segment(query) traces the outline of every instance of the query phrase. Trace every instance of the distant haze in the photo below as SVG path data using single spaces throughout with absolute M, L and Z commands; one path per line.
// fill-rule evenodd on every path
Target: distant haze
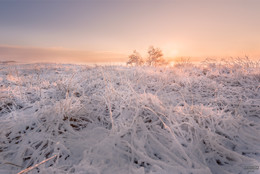
M 0 60 L 5 61 L 12 60 L 20 63 L 41 62 L 50 62 L 65 63 L 63 62 L 72 63 L 86 63 L 117 62 L 124 62 L 127 60 L 127 56 L 122 54 L 118 54 L 109 52 L 95 52 L 87 51 L 71 50 L 59 48 L 37 48 L 9 46 L 1 46 L 0 44 Z
M 145 56 L 148 46 L 153 45 L 161 48 L 165 56 L 170 59 L 183 56 L 193 58 L 197 60 L 209 57 L 234 57 L 247 55 L 252 58 L 260 58 L 260 0 L 189 0 L 185 1 L 177 0 L 88 0 L 55 0 L 49 1 L 39 0 L 35 1 L 31 0 L 0 0 L 0 60 L 7 59 L 40 62 L 38 61 L 93 62 L 117 62 L 125 61 L 128 55 L 135 49 Z

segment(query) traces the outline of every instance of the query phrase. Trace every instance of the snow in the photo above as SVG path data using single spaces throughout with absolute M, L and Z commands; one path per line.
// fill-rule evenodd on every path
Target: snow
M 115 66 L 94 66 L 59 64 L 0 64 L 0 173 L 17 173 L 55 155 L 58 156 L 33 169 L 28 173 L 47 173 L 106 174 L 118 173 L 157 174 L 185 173 L 201 174 L 260 173 L 259 168 L 249 172 L 248 168 L 260 166 L 260 67 L 253 64 L 228 63 L 222 65 L 208 62 L 202 65 L 180 64 L 175 67 L 137 67 Z

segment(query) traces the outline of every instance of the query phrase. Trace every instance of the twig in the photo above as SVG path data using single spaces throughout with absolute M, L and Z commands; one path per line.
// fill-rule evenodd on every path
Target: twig
M 28 172 L 33 169 L 46 162 L 58 156 L 56 155 L 55 155 L 51 157 L 33 166 L 23 170 L 20 172 L 16 174 L 23 174 Z
M 2 164 L 7 164 L 11 165 L 22 168 L 23 167 L 10 162 L 6 162 Z

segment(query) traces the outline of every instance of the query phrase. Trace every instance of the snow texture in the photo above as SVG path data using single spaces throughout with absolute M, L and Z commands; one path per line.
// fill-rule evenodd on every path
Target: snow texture
M 135 67 L 113 66 L 95 66 L 50 64 L 0 65 L 0 173 L 11 174 L 17 173 L 50 157 L 57 156 L 29 172 L 30 174 L 39 173 L 45 174 L 56 173 L 96 174 L 190 174 L 203 174 L 260 173 L 259 168 L 249 172 L 248 168 L 260 165 L 260 71 L 259 64 L 226 63 L 221 65 L 213 62 L 207 62 L 198 66 L 187 64 L 179 64 L 175 67 Z

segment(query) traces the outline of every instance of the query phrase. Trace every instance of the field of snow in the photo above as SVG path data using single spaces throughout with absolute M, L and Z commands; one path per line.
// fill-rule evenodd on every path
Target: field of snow
M 34 64 L 20 65 L 4 64 L 0 65 L 0 174 L 13 174 L 35 165 L 51 157 L 55 157 L 27 172 L 47 174 L 58 173 L 95 174 L 201 174 L 260 173 L 260 66 L 256 63 L 239 63 L 233 62 L 220 65 L 209 62 L 196 67 L 188 64 L 165 68 L 141 67 L 69 65 L 53 64 Z

